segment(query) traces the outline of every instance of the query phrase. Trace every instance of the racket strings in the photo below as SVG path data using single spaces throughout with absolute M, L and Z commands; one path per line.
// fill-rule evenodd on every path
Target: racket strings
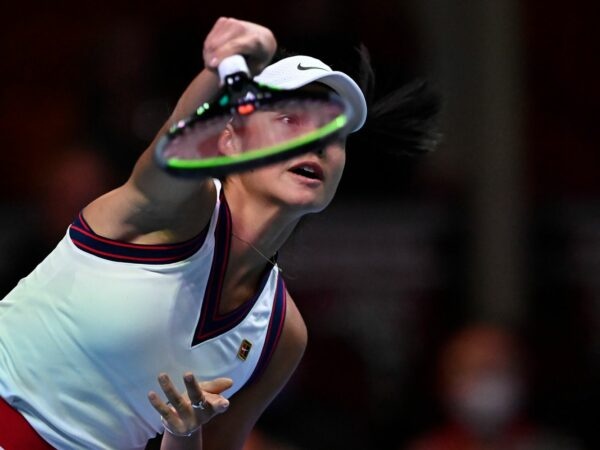
M 303 136 L 308 136 L 316 130 L 329 124 L 345 112 L 343 104 L 329 101 L 304 99 L 289 99 L 262 106 L 251 114 L 245 115 L 227 113 L 220 116 L 196 121 L 187 125 L 184 129 L 178 131 L 164 151 L 165 157 L 183 159 L 201 159 L 229 153 L 220 143 L 221 136 L 227 128 L 238 137 L 242 145 L 234 151 L 242 151 L 246 152 L 276 146 L 285 146 L 286 143 L 301 140 Z

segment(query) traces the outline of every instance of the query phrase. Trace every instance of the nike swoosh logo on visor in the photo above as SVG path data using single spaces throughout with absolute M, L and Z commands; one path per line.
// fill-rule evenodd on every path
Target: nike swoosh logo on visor
M 321 67 L 307 66 L 302 66 L 302 63 L 299 63 L 297 67 L 298 70 L 305 70 L 318 69 L 318 70 L 329 71 L 326 69 Z

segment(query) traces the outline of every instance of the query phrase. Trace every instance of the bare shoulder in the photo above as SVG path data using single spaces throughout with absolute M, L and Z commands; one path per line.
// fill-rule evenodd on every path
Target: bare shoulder
M 198 235 L 210 219 L 216 199 L 216 188 L 211 179 L 205 179 L 201 181 L 177 179 L 152 167 L 150 162 L 146 162 L 144 170 L 136 169 L 130 179 L 123 185 L 100 197 L 85 207 L 83 211 L 84 217 L 93 230 L 101 236 L 126 242 L 145 244 L 167 244 L 181 242 Z M 138 165 L 142 165 L 148 157 L 144 155 Z

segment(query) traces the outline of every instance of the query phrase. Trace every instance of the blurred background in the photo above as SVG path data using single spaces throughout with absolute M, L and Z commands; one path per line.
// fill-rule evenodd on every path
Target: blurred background
M 415 78 L 429 79 L 445 98 L 442 120 L 443 143 L 435 153 L 414 160 L 377 152 L 385 143 L 366 129 L 349 140 L 347 169 L 336 199 L 328 210 L 304 223 L 280 255 L 289 288 L 308 324 L 310 339 L 305 358 L 286 389 L 263 416 L 247 449 L 357 449 L 600 448 L 597 411 L 600 400 L 600 130 L 597 123 L 600 98 L 600 41 L 597 31 L 600 3 L 594 1 L 440 0 L 319 0 L 210 3 L 190 0 L 75 2 L 23 2 L 5 8 L 0 36 L 0 114 L 4 162 L 0 170 L 0 289 L 3 296 L 55 246 L 78 211 L 95 196 L 122 183 L 185 87 L 202 66 L 202 41 L 219 15 L 259 22 L 271 28 L 282 46 L 322 58 L 333 67 L 355 75 L 358 59 L 355 48 L 362 42 L 369 48 L 377 79 L 377 98 Z

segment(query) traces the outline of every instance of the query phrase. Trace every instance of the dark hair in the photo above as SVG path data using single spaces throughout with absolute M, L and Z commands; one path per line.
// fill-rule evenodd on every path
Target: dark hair
M 423 154 L 433 151 L 439 144 L 441 137 L 439 130 L 439 117 L 441 110 L 441 95 L 433 89 L 427 81 L 422 79 L 417 79 L 403 85 L 379 98 L 375 98 L 375 75 L 367 48 L 362 44 L 358 50 L 360 57 L 358 76 L 358 83 L 366 98 L 368 109 L 368 114 L 363 133 L 381 136 L 386 139 L 378 140 L 387 144 L 385 150 L 394 153 L 414 156 Z
M 395 154 L 415 156 L 431 152 L 437 147 L 441 139 L 441 134 L 439 130 L 439 118 L 442 103 L 440 94 L 425 80 L 417 79 L 402 85 L 390 92 L 384 94 L 379 98 L 375 98 L 375 74 L 369 52 L 365 45 L 361 45 L 357 50 L 359 57 L 358 69 L 356 75 L 351 74 L 363 92 L 367 103 L 368 114 L 365 124 L 358 134 L 368 138 L 379 138 L 377 149 Z M 273 62 L 298 54 L 284 48 L 279 48 L 276 53 Z

